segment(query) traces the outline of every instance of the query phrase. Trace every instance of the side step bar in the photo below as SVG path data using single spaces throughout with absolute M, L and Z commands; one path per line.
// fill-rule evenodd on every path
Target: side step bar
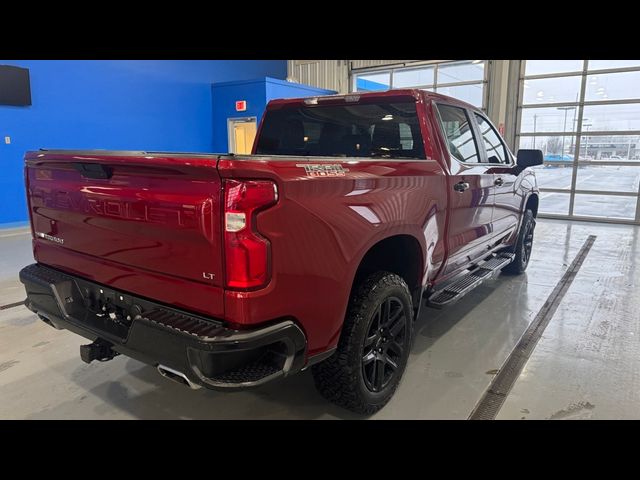
M 500 253 L 481 264 L 475 269 L 459 279 L 440 290 L 436 291 L 428 298 L 427 305 L 434 308 L 441 308 L 458 300 L 470 291 L 492 276 L 492 274 L 499 271 L 514 260 L 516 254 L 510 253 Z

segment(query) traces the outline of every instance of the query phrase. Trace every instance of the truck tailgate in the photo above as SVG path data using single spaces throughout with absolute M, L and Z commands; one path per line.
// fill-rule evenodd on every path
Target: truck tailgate
M 38 261 L 100 283 L 213 316 L 221 316 L 223 312 L 222 285 L 223 279 L 220 207 L 221 199 L 221 181 L 216 169 L 217 157 L 212 155 L 182 154 L 150 154 L 144 153 L 40 151 L 27 153 L 25 173 L 30 214 L 34 236 L 34 255 Z

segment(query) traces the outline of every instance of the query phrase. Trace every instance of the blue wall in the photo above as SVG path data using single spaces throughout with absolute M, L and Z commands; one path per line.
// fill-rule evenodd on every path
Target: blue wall
M 0 225 L 26 221 L 27 215 L 23 179 L 23 156 L 25 151 L 41 148 L 55 148 L 196 151 L 201 152 L 215 151 L 211 110 L 212 98 L 211 83 L 268 76 L 286 78 L 286 60 L 198 61 L 70 61 L 48 60 L 26 61 L 0 61 L 0 64 L 12 65 L 29 68 L 33 105 L 29 107 L 0 106 Z M 4 136 L 11 136 L 11 144 L 5 144 Z
M 356 91 L 382 91 L 390 89 L 389 85 L 357 77 L 356 82 Z
M 244 81 L 237 81 L 216 83 L 212 86 L 213 96 L 213 152 L 228 152 L 228 135 L 227 122 L 228 118 L 251 117 L 256 117 L 259 124 L 266 105 L 270 100 L 280 98 L 288 98 L 305 97 L 317 95 L 328 95 L 336 92 L 268 77 Z M 236 112 L 235 107 L 235 102 L 241 100 L 247 100 L 247 110 L 243 112 Z

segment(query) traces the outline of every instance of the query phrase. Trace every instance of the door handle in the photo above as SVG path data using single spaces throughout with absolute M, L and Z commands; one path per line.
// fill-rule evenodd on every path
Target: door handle
M 463 192 L 469 188 L 470 187 L 469 183 L 460 181 L 461 182 L 454 184 L 453 189 L 458 192 Z
M 498 186 L 502 186 L 504 184 L 504 180 L 503 179 L 499 177 L 494 182 L 495 185 Z

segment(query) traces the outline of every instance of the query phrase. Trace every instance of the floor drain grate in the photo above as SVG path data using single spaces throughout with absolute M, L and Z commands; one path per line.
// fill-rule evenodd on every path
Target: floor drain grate
M 496 418 L 503 404 L 547 326 L 571 284 L 596 239 L 596 235 L 590 235 L 585 242 L 569 267 L 557 284 L 532 322 L 522 336 L 516 346 L 507 359 L 470 415 L 469 420 L 490 420 Z
M 5 305 L 0 306 L 0 311 L 24 305 L 26 300 L 24 300 L 22 301 L 13 303 Z

